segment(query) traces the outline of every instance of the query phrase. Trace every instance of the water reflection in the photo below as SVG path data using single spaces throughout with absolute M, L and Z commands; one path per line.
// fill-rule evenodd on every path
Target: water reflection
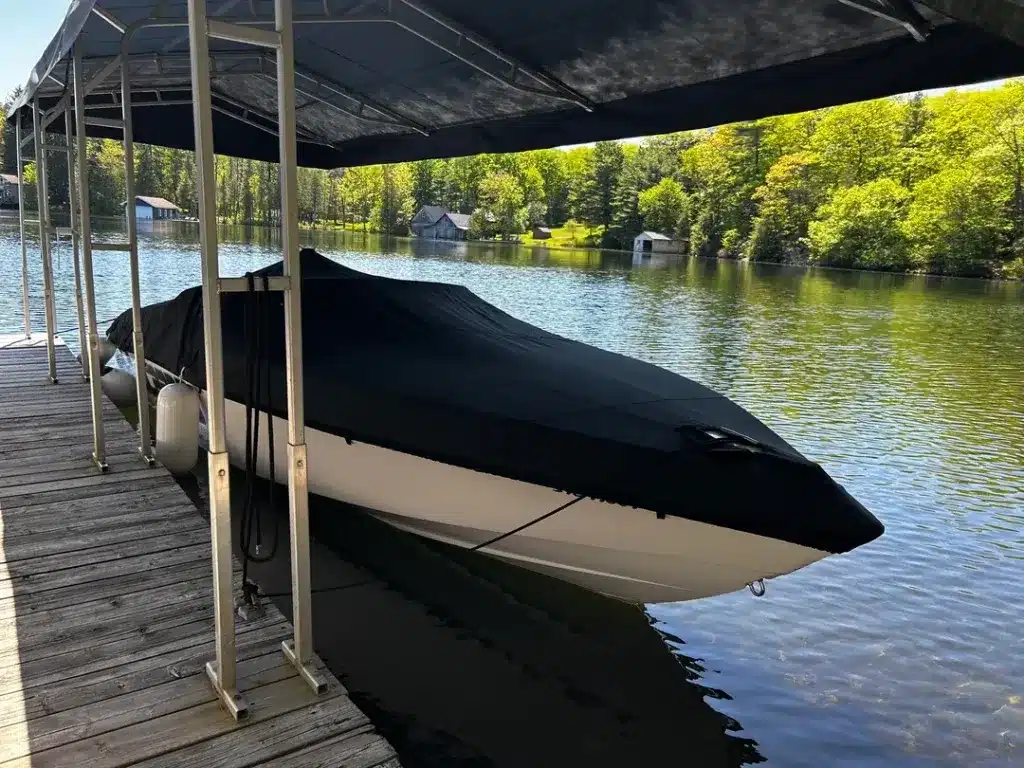
M 1004 765 L 1024 763 L 1024 672 L 1018 651 L 1024 628 L 1024 593 L 1018 588 L 1024 540 L 1024 286 L 1013 284 L 679 259 L 661 265 L 633 264 L 631 254 L 390 240 L 367 234 L 303 232 L 304 241 L 358 269 L 396 277 L 460 282 L 503 309 L 551 331 L 656 363 L 698 380 L 735 399 L 824 467 L 887 524 L 886 536 L 848 556 L 832 558 L 773 583 L 761 601 L 744 593 L 693 603 L 649 607 L 650 618 L 693 675 L 714 710 L 743 724 L 743 734 L 771 764 L 788 766 L 855 765 Z M 194 224 L 143 234 L 143 301 L 165 300 L 200 279 Z M 222 232 L 222 273 L 237 275 L 277 259 L 274 232 L 224 228 Z M 14 227 L 0 227 L 0 323 L 7 332 L 20 326 L 20 259 Z M 129 304 L 125 255 L 97 253 L 98 315 L 112 318 Z M 74 325 L 70 264 L 64 252 L 55 266 L 59 324 Z M 36 328 L 42 323 L 38 255 L 31 256 Z

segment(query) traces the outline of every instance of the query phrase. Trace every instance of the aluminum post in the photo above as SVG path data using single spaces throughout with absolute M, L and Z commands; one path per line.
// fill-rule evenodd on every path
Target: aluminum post
M 22 146 L 22 138 L 21 115 L 16 115 L 16 150 L 18 190 L 19 227 L 20 233 L 22 264 L 22 292 L 24 323 L 26 340 L 31 338 L 31 324 L 29 304 L 29 284 L 27 246 L 25 232 L 25 203 Z
M 232 543 L 229 466 L 226 439 L 220 298 L 217 287 L 219 273 L 216 222 L 216 197 L 208 34 L 206 0 L 188 0 L 188 16 L 198 190 L 207 400 L 209 496 L 215 612 L 216 659 L 205 666 L 208 676 L 222 702 L 236 720 L 248 716 L 248 705 L 236 689 L 236 653 L 232 587 Z
M 40 126 L 41 112 L 37 102 L 32 102 L 36 173 L 37 203 L 40 237 L 40 249 L 42 260 L 44 291 L 44 313 L 46 329 L 49 378 L 52 384 L 57 382 L 54 342 L 55 326 L 55 314 L 53 310 L 53 292 L 49 237 L 51 232 L 48 205 L 48 183 L 46 169 L 46 160 L 47 154 L 43 147 L 42 134 Z
M 142 325 L 137 228 L 135 204 L 133 142 L 129 58 L 123 54 L 120 58 L 121 64 L 122 111 L 126 201 L 126 213 L 128 233 L 133 326 L 133 348 L 135 357 L 138 421 L 141 438 L 140 453 L 144 461 L 151 466 L 156 463 L 151 448 L 149 402 Z
M 76 137 L 76 150 L 80 239 L 82 252 L 85 294 L 86 319 L 88 326 L 87 348 L 88 362 L 94 442 L 93 459 L 102 472 L 108 469 L 105 459 L 105 441 L 100 384 L 99 343 L 95 299 L 88 175 L 87 140 L 85 126 L 85 107 L 84 76 L 80 50 L 76 44 L 72 65 Z
M 288 431 L 288 468 L 291 574 L 294 638 L 284 643 L 284 651 L 308 685 L 317 693 L 326 691 L 326 682 L 313 670 L 307 472 L 307 456 L 304 427 L 301 291 L 301 274 L 297 202 L 297 140 L 296 136 L 294 46 L 292 15 L 292 0 L 275 0 L 276 30 L 280 39 L 276 54 L 279 122 L 283 273 L 288 280 L 285 295 L 286 372 L 289 426 Z
M 87 331 L 82 296 L 80 266 L 80 231 L 78 204 L 76 186 L 71 114 L 71 108 L 67 107 L 65 111 L 65 123 L 66 141 L 68 149 L 68 188 L 72 241 L 74 288 L 78 326 L 80 357 L 83 379 L 89 381 L 87 357 Z

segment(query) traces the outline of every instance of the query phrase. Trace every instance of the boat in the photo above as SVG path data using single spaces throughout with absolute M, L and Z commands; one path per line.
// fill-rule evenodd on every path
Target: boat
M 511 316 L 460 285 L 381 277 L 359 272 L 306 248 L 301 254 L 305 414 L 309 492 L 362 507 L 398 529 L 488 555 L 629 602 L 654 603 L 698 599 L 749 588 L 758 593 L 765 581 L 866 544 L 883 534 L 883 524 L 832 478 L 746 410 L 710 388 L 658 366 L 559 336 Z M 287 429 L 283 299 L 280 293 L 249 291 L 221 294 L 228 453 L 233 466 L 246 467 L 247 406 L 260 415 L 262 436 L 253 468 L 262 477 L 270 477 L 266 414 L 274 418 L 275 478 L 286 478 Z M 197 286 L 142 309 L 148 386 L 153 394 L 173 380 L 196 387 L 205 404 L 205 371 L 201 288 Z M 128 310 L 111 323 L 106 337 L 126 355 L 132 352 L 132 314 Z M 252 286 L 283 271 L 279 261 L 251 275 Z M 252 353 L 263 361 L 254 377 Z

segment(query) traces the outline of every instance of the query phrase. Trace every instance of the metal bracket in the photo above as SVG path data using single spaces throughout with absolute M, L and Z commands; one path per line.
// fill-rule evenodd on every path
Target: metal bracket
M 112 128 L 124 131 L 124 125 L 122 120 L 94 117 L 87 117 L 84 123 L 89 126 Z
M 233 278 L 219 278 L 217 282 L 219 293 L 248 292 L 248 279 L 244 277 L 235 277 Z M 290 285 L 290 278 L 287 276 L 273 276 L 268 278 L 269 288 L 270 291 L 284 291 L 289 289 Z M 254 281 L 253 289 L 256 291 L 263 291 L 265 290 L 262 278 Z
M 102 8 L 94 6 L 91 10 L 96 15 L 110 25 L 120 33 L 123 35 L 127 27 L 110 12 Z
M 838 0 L 845 5 L 904 27 L 917 42 L 925 42 L 933 30 L 932 23 L 923 17 L 910 0 Z
M 314 661 L 317 665 L 322 664 L 316 656 L 311 656 L 310 660 L 304 664 L 300 662 L 295 652 L 294 640 L 287 640 L 282 643 L 282 649 L 285 655 L 296 669 L 300 676 L 317 696 L 327 691 L 327 682 L 313 669 Z
M 221 687 L 216 661 L 211 661 L 206 664 L 205 669 L 212 686 L 223 704 L 234 719 L 238 721 L 247 719 L 249 715 L 248 704 L 242 695 L 234 688 L 226 689 Z

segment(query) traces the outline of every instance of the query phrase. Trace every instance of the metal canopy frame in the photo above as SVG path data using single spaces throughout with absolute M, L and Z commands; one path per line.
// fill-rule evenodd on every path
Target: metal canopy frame
M 595 106 L 591 100 L 550 75 L 537 71 L 477 34 L 452 21 L 418 0 L 370 0 L 342 13 L 331 11 L 331 0 L 323 0 L 323 13 L 292 16 L 291 25 L 375 24 L 393 26 L 403 30 L 510 89 L 564 103 L 592 112 Z M 248 15 L 220 15 L 208 21 L 209 38 L 259 45 L 260 51 L 207 52 L 211 75 L 222 78 L 254 75 L 269 81 L 277 70 L 267 49 L 274 33 L 263 27 L 276 27 L 276 18 L 257 13 L 255 8 L 267 0 L 250 0 Z M 298 109 L 318 104 L 347 117 L 428 137 L 435 128 L 417 121 L 384 104 L 321 73 L 296 66 L 294 92 L 305 99 Z M 187 27 L 189 18 L 166 16 L 147 18 L 128 25 L 104 8 L 92 7 L 91 12 L 121 34 L 121 53 L 115 57 L 83 58 L 84 65 L 105 64 L 86 85 L 86 94 L 112 94 L 116 92 L 106 81 L 117 72 L 128 55 L 131 40 L 141 29 Z M 155 72 L 131 72 L 131 81 L 137 87 L 152 83 L 157 94 L 164 90 L 180 90 L 192 73 L 180 65 L 190 61 L 190 54 L 174 51 L 177 44 L 190 38 L 184 37 L 165 46 L 163 52 L 139 56 L 126 66 L 151 67 Z M 269 121 L 257 107 L 237 101 L 225 107 L 230 97 L 213 90 L 214 110 L 250 126 L 252 114 Z M 68 93 L 44 117 L 42 130 L 57 119 L 71 100 Z M 333 148 L 337 143 L 300 129 L 302 140 Z M 156 98 L 143 106 L 180 105 L 182 100 Z M 380 6 L 380 11 L 366 12 L 366 7 Z M 62 89 L 65 83 L 47 73 Z M 87 103 L 86 109 L 103 107 Z M 177 76 L 181 83 L 167 82 Z
M 843 4 L 898 25 L 903 26 L 916 41 L 924 43 L 933 31 L 933 25 L 921 14 L 910 0 L 838 0 Z
M 198 188 L 209 438 L 210 511 L 215 607 L 216 654 L 205 671 L 224 706 L 236 720 L 248 716 L 248 705 L 237 689 L 234 611 L 232 588 L 232 536 L 219 293 L 247 290 L 245 280 L 219 278 L 212 114 L 217 111 L 280 137 L 283 276 L 270 282 L 270 288 L 285 293 L 286 369 L 288 401 L 288 470 L 294 635 L 281 648 L 304 680 L 318 694 L 326 690 L 326 681 L 318 674 L 312 645 L 307 474 L 303 400 L 300 253 L 298 235 L 296 94 L 308 92 L 295 86 L 291 0 L 275 0 L 274 31 L 207 18 L 206 0 L 188 0 L 188 22 L 148 19 L 130 26 L 122 25 L 111 13 L 92 10 L 123 34 L 120 55 L 105 60 L 101 69 L 86 82 L 84 61 L 76 45 L 71 62 L 72 76 L 65 95 L 44 116 L 37 97 L 32 101 L 33 134 L 22 138 L 20 119 L 16 127 L 19 182 L 23 181 L 24 147 L 34 142 L 35 150 L 49 373 L 51 382 L 57 384 L 54 343 L 56 325 L 49 237 L 57 231 L 50 222 L 47 194 L 47 152 L 60 150 L 68 155 L 76 304 L 85 378 L 90 382 L 93 431 L 93 459 L 100 471 L 107 471 L 101 408 L 99 349 L 92 257 L 95 250 L 125 251 L 129 256 L 137 398 L 142 459 L 153 466 L 139 278 L 138 241 L 134 197 L 133 106 L 193 104 Z M 123 137 L 128 242 L 99 244 L 92 242 L 85 125 L 119 130 Z M 211 75 L 221 76 L 209 52 L 209 38 L 228 39 L 261 47 L 259 56 L 222 55 L 232 69 L 247 58 L 256 64 L 244 73 L 267 76 L 268 48 L 275 58 L 279 113 L 274 116 L 211 90 Z M 190 89 L 145 86 L 149 76 L 134 74 L 130 46 L 134 33 L 146 27 L 188 24 L 190 54 L 173 56 L 190 67 Z M 23 306 L 26 337 L 31 335 L 24 205 L 19 206 L 23 262 Z M 313 84 L 315 99 L 349 112 L 320 93 L 353 96 L 323 79 L 302 75 Z M 63 114 L 67 145 L 46 144 L 44 131 Z M 139 80 L 140 92 L 153 95 L 152 101 L 139 101 L 133 94 L 133 80 Z M 120 110 L 120 120 L 88 114 L 96 110 Z M 112 100 L 87 104 L 87 96 L 106 96 Z M 107 82 L 117 72 L 121 80 L 116 87 Z M 363 101 L 359 108 L 379 109 Z M 76 130 L 72 141 L 72 113 Z

